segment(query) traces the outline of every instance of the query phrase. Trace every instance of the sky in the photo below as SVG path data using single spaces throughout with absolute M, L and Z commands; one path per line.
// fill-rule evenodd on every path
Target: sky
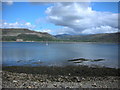
M 111 33 L 118 32 L 118 3 L 116 2 L 88 2 L 90 3 L 71 2 L 57 3 L 59 2 L 53 3 L 44 3 L 22 2 L 8 2 L 10 3 L 5 2 L 3 3 L 2 4 L 2 22 L 0 25 L 1 28 L 29 28 L 27 29 L 43 32 L 47 32 L 53 35 L 62 34 L 69 34 L 73 35 L 80 34 L 88 34 L 107 33 Z

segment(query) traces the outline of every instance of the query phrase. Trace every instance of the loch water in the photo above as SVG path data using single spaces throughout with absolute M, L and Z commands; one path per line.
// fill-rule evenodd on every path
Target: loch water
M 6 66 L 25 66 L 23 65 L 32 66 L 58 66 L 75 65 L 88 65 L 93 66 L 95 65 L 108 67 L 117 68 L 118 66 L 118 49 L 119 45 L 114 43 L 90 43 L 84 42 L 72 43 L 48 42 L 2 42 L 2 50 L 2 64 Z M 68 60 L 75 59 L 77 58 L 95 59 L 104 59 L 103 61 L 95 62 L 89 62 L 87 61 L 82 63 L 78 63 L 68 62 Z

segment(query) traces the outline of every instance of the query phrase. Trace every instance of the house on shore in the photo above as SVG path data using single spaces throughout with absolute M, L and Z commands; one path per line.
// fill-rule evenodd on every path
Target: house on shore
M 22 39 L 16 39 L 17 42 L 22 42 L 24 40 Z

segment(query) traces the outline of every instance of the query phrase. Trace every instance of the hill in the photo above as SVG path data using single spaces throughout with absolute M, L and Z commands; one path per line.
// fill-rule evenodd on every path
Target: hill
M 102 34 L 98 34 L 84 35 L 64 35 L 66 34 L 62 35 L 56 35 L 55 37 L 58 39 L 69 41 L 83 42 L 116 42 L 120 41 L 120 37 L 119 39 L 120 33 L 104 33 Z
M 55 39 L 55 37 L 47 33 L 43 32 L 38 32 L 27 29 L 21 28 L 12 28 L 8 29 L 1 29 L 2 31 L 2 40 L 5 41 L 17 41 L 15 40 L 22 41 L 50 41 Z
M 82 35 L 71 35 L 67 34 L 55 35 L 56 36 L 51 35 L 48 33 L 43 32 L 39 32 L 23 28 L 10 28 L 6 29 L 1 29 L 0 30 L 2 30 L 2 41 L 60 41 L 67 42 L 65 41 L 70 42 L 119 42 L 120 40 L 119 35 L 120 37 L 120 33 L 106 33 L 98 34 Z

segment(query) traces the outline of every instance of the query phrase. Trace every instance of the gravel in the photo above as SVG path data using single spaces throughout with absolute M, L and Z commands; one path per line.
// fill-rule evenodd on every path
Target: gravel
M 46 75 L 34 74 L 18 73 L 9 72 L 3 71 L 2 73 L 1 71 L 2 77 L 2 87 L 5 88 L 119 88 L 118 81 L 119 83 L 120 77 L 116 76 L 112 76 L 98 77 L 89 77 L 73 76 L 69 76 L 71 75 L 66 76 L 62 76 L 60 75 L 56 76 Z

